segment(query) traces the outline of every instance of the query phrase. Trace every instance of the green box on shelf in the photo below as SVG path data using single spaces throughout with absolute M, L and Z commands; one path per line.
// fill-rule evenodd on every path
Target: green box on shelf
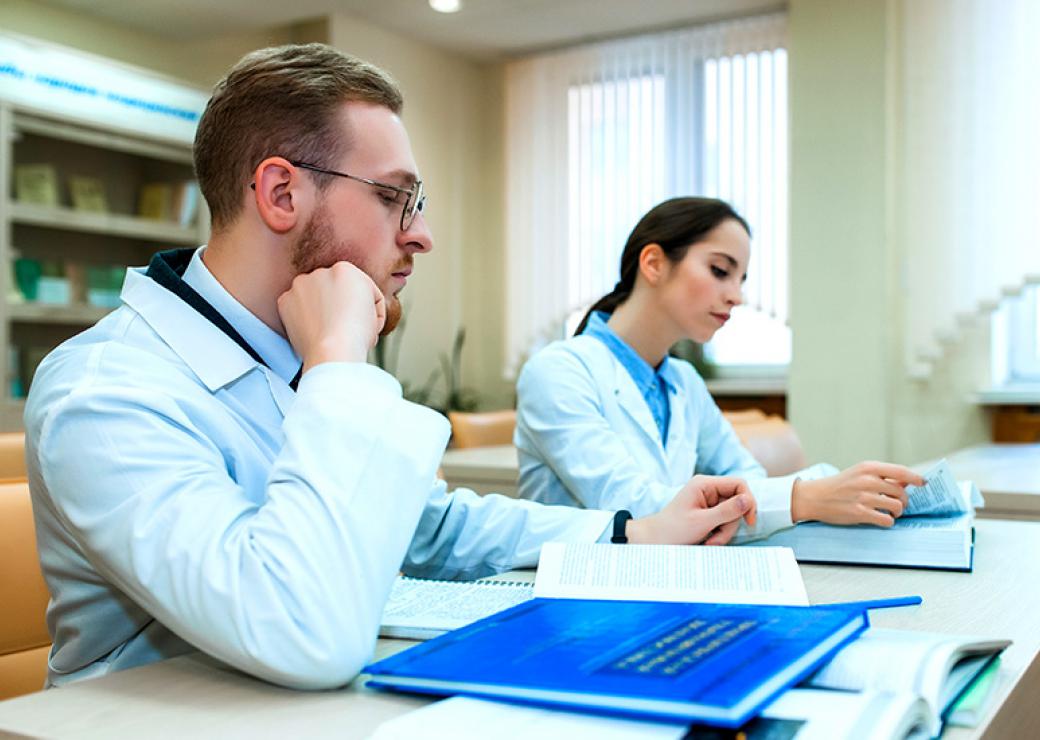
M 87 302 L 91 305 L 104 308 L 114 308 L 120 305 L 120 292 L 125 276 L 126 268 L 122 266 L 100 266 L 96 265 L 87 267 Z
M 27 301 L 35 301 L 38 295 L 39 283 L 42 273 L 42 265 L 39 260 L 28 258 L 17 258 L 14 267 L 15 277 L 19 290 Z

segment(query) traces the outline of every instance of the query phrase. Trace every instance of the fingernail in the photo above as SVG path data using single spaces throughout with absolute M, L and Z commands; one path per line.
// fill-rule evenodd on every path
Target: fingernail
M 737 496 L 738 504 L 741 512 L 745 512 L 748 511 L 750 507 L 750 503 L 747 496 L 742 494 Z

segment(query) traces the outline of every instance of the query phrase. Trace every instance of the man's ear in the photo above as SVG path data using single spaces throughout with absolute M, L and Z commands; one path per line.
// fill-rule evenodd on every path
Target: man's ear
M 305 204 L 312 195 L 311 189 L 306 188 L 303 174 L 287 160 L 281 157 L 269 157 L 261 162 L 254 171 L 252 191 L 257 211 L 261 219 L 272 231 L 283 234 L 293 229 L 299 222 L 302 217 Z
M 639 256 L 639 271 L 650 285 L 655 286 L 666 278 L 670 270 L 671 264 L 660 245 L 656 243 L 650 243 L 643 247 Z

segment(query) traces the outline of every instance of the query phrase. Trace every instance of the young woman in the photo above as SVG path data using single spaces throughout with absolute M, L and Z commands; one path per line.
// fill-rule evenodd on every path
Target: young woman
M 742 301 L 742 287 L 750 256 L 750 233 L 746 222 L 725 202 L 701 198 L 676 198 L 657 205 L 640 220 L 628 240 L 621 258 L 620 279 L 613 290 L 593 306 L 573 337 L 550 345 L 527 362 L 518 382 L 518 417 L 515 441 L 519 451 L 521 496 L 545 503 L 604 509 L 628 509 L 635 517 L 659 511 L 691 476 L 698 474 L 737 476 L 746 479 L 757 501 L 757 524 L 741 533 L 743 538 L 760 537 L 804 519 L 840 524 L 865 523 L 890 527 L 906 503 L 905 485 L 924 483 L 918 474 L 901 466 L 867 461 L 841 472 L 829 465 L 817 465 L 790 476 L 770 479 L 742 445 L 712 399 L 704 383 L 689 363 L 668 356 L 669 348 L 681 338 L 707 343 Z

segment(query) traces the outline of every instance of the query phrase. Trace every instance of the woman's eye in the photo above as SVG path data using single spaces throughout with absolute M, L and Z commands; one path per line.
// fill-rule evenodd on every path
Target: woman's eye
M 730 272 L 716 266 L 712 266 L 711 269 L 713 275 L 717 278 L 721 280 L 727 278 Z
M 397 198 L 397 194 L 392 192 L 386 191 L 380 191 L 378 195 L 381 200 L 385 203 L 389 205 L 395 203 Z

